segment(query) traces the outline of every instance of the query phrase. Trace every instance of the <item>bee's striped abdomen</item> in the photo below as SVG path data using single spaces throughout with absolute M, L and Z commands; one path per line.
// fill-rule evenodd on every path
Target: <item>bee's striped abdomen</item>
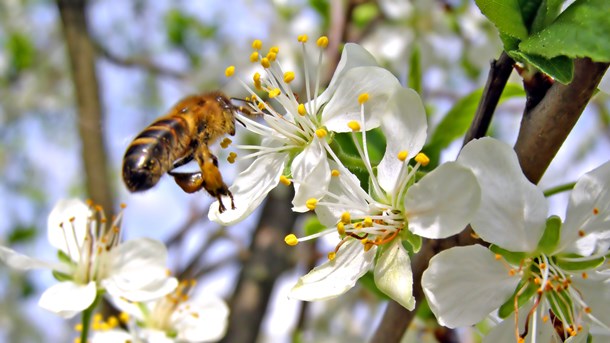
M 185 155 L 191 142 L 189 130 L 189 124 L 187 120 L 180 116 L 171 116 L 158 119 L 140 133 L 133 141 L 128 148 L 124 156 L 123 163 L 123 179 L 129 190 L 133 192 L 138 191 L 143 191 L 153 187 L 164 173 L 171 169 L 174 162 Z

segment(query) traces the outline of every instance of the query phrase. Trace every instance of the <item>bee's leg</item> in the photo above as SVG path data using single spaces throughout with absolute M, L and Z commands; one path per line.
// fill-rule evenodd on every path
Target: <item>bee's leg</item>
M 171 171 L 185 165 L 190 162 L 194 159 L 194 153 L 192 152 L 188 154 L 188 155 L 181 159 L 173 163 L 172 167 L 168 173 L 171 175 L 172 175 Z
M 222 201 L 222 195 L 229 196 L 231 200 L 231 208 L 235 209 L 234 199 L 232 194 L 229 190 L 227 186 L 223 181 L 222 176 L 218 167 L 218 160 L 209 150 L 206 145 L 200 145 L 195 157 L 201 168 L 202 186 L 212 196 L 217 198 L 219 202 L 219 212 L 221 213 L 227 210 Z

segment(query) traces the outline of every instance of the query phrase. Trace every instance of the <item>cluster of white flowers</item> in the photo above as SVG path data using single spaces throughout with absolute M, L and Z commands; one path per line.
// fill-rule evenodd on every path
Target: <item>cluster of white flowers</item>
M 543 193 L 522 174 L 515 154 L 509 146 L 491 138 L 479 139 L 467 145 L 456 162 L 444 163 L 428 173 L 420 171 L 430 160 L 420 152 L 426 141 L 427 125 L 424 107 L 417 93 L 404 87 L 363 48 L 355 44 L 346 44 L 337 68 L 328 87 L 319 95 L 320 66 L 308 65 L 307 36 L 300 36 L 304 54 L 305 101 L 301 103 L 290 85 L 297 74 L 283 69 L 277 58 L 280 49 L 273 47 L 263 57 L 261 41 L 254 41 L 251 61 L 260 63 L 263 70 L 254 74 L 252 87 L 240 80 L 249 92 L 252 110 L 264 123 L 242 115 L 237 117 L 249 131 L 262 136 L 262 145 L 236 146 L 252 152 L 241 159 L 255 158 L 248 168 L 239 175 L 230 189 L 234 196 L 237 210 L 220 213 L 216 202 L 210 209 L 209 218 L 224 225 L 238 222 L 250 214 L 279 183 L 294 187 L 293 211 L 299 212 L 314 211 L 324 229 L 300 238 L 291 233 L 284 241 L 290 245 L 327 235 L 336 235 L 337 243 L 327 260 L 299 279 L 289 294 L 291 298 L 309 301 L 333 298 L 351 289 L 363 275 L 372 271 L 377 288 L 410 311 L 415 308 L 410 254 L 418 252 L 423 238 L 442 239 L 458 233 L 470 224 L 481 239 L 491 244 L 489 248 L 479 245 L 449 249 L 433 258 L 421 282 L 430 306 L 442 326 L 456 327 L 473 325 L 489 317 L 514 319 L 498 324 L 485 341 L 503 340 L 523 342 L 527 336 L 545 342 L 552 338 L 586 341 L 591 325 L 608 330 L 610 323 L 607 309 L 610 299 L 610 274 L 604 263 L 610 241 L 610 194 L 610 163 L 586 175 L 576 184 L 564 223 L 557 217 L 547 218 L 547 205 Z M 385 139 L 385 152 L 380 162 L 372 163 L 366 138 L 372 129 L 380 131 Z M 350 166 L 338 139 L 339 135 L 351 135 L 360 167 Z M 329 41 L 323 36 L 316 43 L 321 55 Z M 265 93 L 276 103 L 263 102 L 260 93 Z M 226 75 L 232 76 L 235 68 L 229 67 Z
M 422 238 L 444 238 L 459 232 L 468 224 L 479 204 L 480 190 L 473 172 L 457 163 L 447 163 L 422 177 L 419 167 L 428 165 L 429 160 L 421 151 L 427 137 L 427 124 L 425 110 L 419 95 L 413 90 L 402 87 L 396 77 L 378 65 L 370 53 L 356 44 L 347 43 L 329 86 L 318 95 L 321 65 L 313 67 L 305 62 L 304 73 L 307 98 L 301 104 L 289 84 L 296 78 L 293 71 L 284 71 L 277 57 L 279 49 L 273 46 L 263 58 L 260 52 L 263 43 L 255 40 L 251 60 L 261 64 L 263 71 L 253 76 L 253 88 L 241 81 L 251 95 L 252 111 L 263 119 L 264 124 L 242 115 L 238 117 L 248 130 L 263 137 L 261 146 L 236 146 L 256 151 L 241 158 L 257 158 L 237 178 L 231 187 L 237 209 L 220 213 L 217 202 L 211 206 L 209 218 L 223 224 L 231 224 L 241 220 L 255 209 L 270 191 L 280 183 L 294 186 L 293 210 L 299 212 L 314 210 L 320 222 L 327 228 L 307 237 L 286 236 L 286 243 L 292 245 L 328 234 L 337 235 L 336 249 L 328 255 L 328 260 L 300 279 L 290 293 L 290 297 L 303 300 L 321 300 L 339 296 L 354 286 L 360 277 L 372 270 L 378 288 L 408 309 L 414 309 L 415 300 L 412 294 L 412 274 L 408 250 L 417 251 Z M 367 180 L 360 179 L 343 163 L 341 150 L 336 147 L 335 137 L 340 134 L 351 135 Z M 367 131 L 379 129 L 385 138 L 385 153 L 378 165 L 373 165 L 368 152 Z M 277 108 L 263 101 L 255 90 L 264 91 L 277 103 Z M 328 41 L 324 36 L 316 41 L 321 54 Z M 307 62 L 307 36 L 299 36 Z M 229 68 L 227 74 L 232 75 L 235 69 Z M 316 80 L 311 85 L 310 76 Z
M 90 326 L 88 320 L 103 295 L 114 304 L 131 304 L 131 306 L 118 306 L 123 312 L 122 321 L 128 325 L 129 331 L 110 330 L 119 323 L 115 317 L 104 322 L 98 319 L 91 327 L 95 332 L 93 342 L 130 342 L 151 341 L 150 337 L 157 336 L 155 342 L 196 342 L 217 340 L 224 335 L 228 313 L 227 307 L 220 299 L 208 297 L 205 303 L 189 304 L 184 282 L 180 284 L 167 270 L 167 251 L 164 243 L 148 238 L 142 238 L 121 242 L 121 213 L 109 222 L 100 207 L 74 199 L 59 201 L 48 217 L 48 241 L 58 252 L 59 262 L 50 262 L 32 258 L 6 247 L 0 246 L 0 259 L 16 270 L 50 269 L 59 282 L 45 291 L 38 302 L 40 306 L 65 318 L 71 318 L 83 312 L 83 323 L 78 325 L 78 330 L 85 332 L 84 339 Z M 151 303 L 158 305 L 153 311 L 141 310 Z M 177 293 L 181 296 L 175 296 L 171 302 L 162 301 Z

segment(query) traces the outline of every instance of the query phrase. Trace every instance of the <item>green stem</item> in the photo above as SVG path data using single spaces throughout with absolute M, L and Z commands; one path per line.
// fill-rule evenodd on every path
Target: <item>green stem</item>
M 81 343 L 86 343 L 88 338 L 88 334 L 91 320 L 93 313 L 98 304 L 101 297 L 100 294 L 97 294 L 96 297 L 92 303 L 87 309 L 83 311 L 81 319 L 82 328 L 80 340 Z
M 563 192 L 568 191 L 573 189 L 576 183 L 577 182 L 570 182 L 572 183 L 568 183 L 551 188 L 544 191 L 544 196 L 547 197 Z

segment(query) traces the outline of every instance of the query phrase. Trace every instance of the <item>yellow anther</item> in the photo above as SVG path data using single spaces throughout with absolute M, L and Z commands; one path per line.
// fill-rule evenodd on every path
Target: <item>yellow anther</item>
M 415 157 L 415 161 L 419 163 L 423 166 L 427 166 L 429 164 L 430 160 L 428 156 L 423 153 L 419 152 Z
M 343 212 L 341 216 L 341 222 L 347 224 L 351 223 L 351 216 L 349 212 Z
M 225 75 L 226 77 L 230 77 L 234 75 L 235 70 L 235 66 L 230 66 L 225 69 Z
M 129 314 L 125 312 L 121 312 L 119 315 L 119 320 L 123 323 L 127 323 L 129 320 Z
M 364 227 L 371 227 L 373 226 L 373 222 L 371 218 L 371 217 L 366 216 L 368 217 L 365 217 L 363 223 Z
M 304 104 L 299 104 L 297 110 L 299 115 L 304 116 L 306 114 L 306 110 Z
M 361 127 L 358 121 L 353 120 L 347 123 L 348 127 L 354 132 L 356 132 L 360 131 Z
M 358 96 L 358 100 L 359 104 L 363 104 L 369 100 L 369 94 L 367 93 L 363 93 Z
M 329 42 L 328 37 L 324 36 L 320 36 L 317 41 L 317 45 L 322 48 L 326 48 L 327 47 Z
M 404 150 L 402 151 L 401 151 L 397 154 L 397 158 L 401 161 L 403 162 L 407 159 L 408 155 L 408 151 Z
M 256 50 L 260 50 L 262 48 L 262 44 L 263 44 L 261 40 L 260 40 L 257 39 L 252 42 L 252 48 Z
M 579 231 L 578 229 L 578 234 L 580 237 L 584 237 L 586 234 L 586 232 L 584 230 L 580 229 Z
M 510 275 L 508 276 L 512 276 L 516 275 L 516 270 L 514 269 L 510 269 L 508 273 Z
M 302 43 L 306 43 L 308 40 L 308 36 L 305 34 L 301 35 L 300 34 L 297 38 L 298 42 Z
M 260 82 L 261 78 L 261 77 L 260 73 L 256 72 L 255 72 L 253 76 L 253 80 L 256 84 L 256 82 Z
M 249 59 L 253 63 L 258 61 L 259 57 L 259 55 L 258 51 L 253 51 L 250 56 Z
M 374 245 L 375 247 L 375 244 L 373 242 L 366 240 L 367 241 L 363 243 L 364 245 L 364 251 L 366 252 L 370 250 Z
M 585 307 L 584 309 L 585 313 L 586 313 L 590 314 L 591 312 L 591 308 L 589 307 Z
M 279 53 L 279 49 L 280 51 L 279 47 L 275 46 L 273 46 L 268 50 L 271 52 L 275 54 Z
M 278 88 L 276 88 L 268 92 L 270 98 L 274 98 L 280 95 L 281 94 L 281 90 Z
M 327 259 L 331 261 L 334 260 L 336 257 L 336 253 L 334 252 L 329 252 L 327 256 L 329 258 Z
M 583 279 L 587 279 L 588 278 L 588 274 L 585 272 L 584 271 L 581 275 Z
M 339 170 L 335 169 L 331 170 L 331 176 L 336 177 L 340 175 L 340 174 Z
M 285 185 L 288 186 L 292 185 L 291 184 L 291 182 L 286 176 L 282 175 L 280 177 L 280 182 Z
M 79 323 L 74 326 L 74 330 L 78 332 L 81 332 L 83 328 L 83 325 L 80 323 Z
M 267 59 L 272 62 L 276 60 L 277 54 L 273 52 L 269 52 L 266 56 Z
M 320 128 L 315 131 L 317 137 L 320 138 L 324 138 L 328 133 L 325 129 L 321 128 Z
M 544 270 L 546 268 L 546 264 L 544 263 L 540 263 L 539 267 L 540 267 L 541 270 Z
M 266 57 L 265 57 L 261 59 L 261 65 L 265 68 L 269 68 L 270 66 L 270 62 L 268 58 Z
M 599 210 L 596 206 L 594 209 L 593 207 L 593 213 L 594 215 L 598 215 L 599 214 Z
M 97 322 L 98 323 L 102 321 L 103 321 L 103 317 L 102 314 L 98 313 L 97 313 L 95 314 L 94 314 L 93 318 L 93 322 Z
M 81 339 L 80 337 L 76 337 L 75 339 L 74 337 L 73 343 L 81 343 Z
M 292 246 L 296 246 L 298 243 L 298 239 L 294 234 L 290 234 L 286 236 L 284 240 L 287 245 Z
M 230 152 L 227 158 L 227 161 L 231 164 L 235 163 L 237 156 L 238 155 L 234 152 Z
M 291 71 L 288 71 L 284 73 L 284 82 L 288 83 L 292 82 L 295 78 L 295 73 Z
M 260 101 L 257 105 L 257 106 L 261 111 L 265 109 L 266 107 L 265 103 L 261 102 Z
M 124 209 L 128 206 L 124 203 L 121 203 L 120 206 L 121 209 Z
M 313 210 L 315 209 L 318 202 L 318 200 L 314 198 L 311 198 L 306 201 L 306 206 L 309 210 Z
M 228 147 L 232 142 L 232 140 L 230 138 L 226 137 L 221 141 L 220 146 L 224 149 L 228 148 Z
M 343 222 L 339 222 L 337 225 L 337 230 L 339 234 L 339 235 L 343 236 L 345 233 L 345 224 Z
M 544 324 L 545 323 L 548 322 L 549 318 L 548 314 L 547 316 L 546 314 L 545 317 L 544 315 L 542 319 Z
M 112 328 L 117 327 L 119 323 L 118 319 L 114 316 L 110 316 L 107 321 L 108 325 Z

